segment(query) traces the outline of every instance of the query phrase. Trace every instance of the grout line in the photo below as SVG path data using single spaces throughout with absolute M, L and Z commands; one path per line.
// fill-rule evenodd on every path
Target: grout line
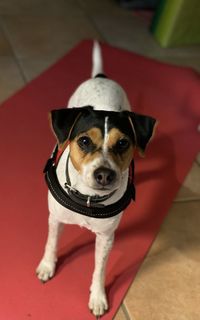
M 25 84 L 29 81 L 28 80 L 25 74 L 22 66 L 19 59 L 18 60 L 17 54 L 13 45 L 12 41 L 10 37 L 9 32 L 6 27 L 4 22 L 3 21 L 2 16 L 0 16 L 0 26 L 5 37 L 8 42 L 11 49 L 12 55 L 13 53 L 13 58 L 19 70 L 19 72 Z
M 195 163 L 196 163 L 199 168 L 200 166 L 200 158 L 199 160 L 197 159 L 196 158 Z
M 122 302 L 121 307 L 125 316 L 126 320 L 131 320 L 131 318 L 127 309 L 124 303 L 123 304 Z
M 189 198 L 189 197 L 185 199 L 176 199 L 172 202 L 175 203 L 183 203 L 196 202 L 200 202 L 200 198 L 198 195 L 197 197 L 193 197 Z

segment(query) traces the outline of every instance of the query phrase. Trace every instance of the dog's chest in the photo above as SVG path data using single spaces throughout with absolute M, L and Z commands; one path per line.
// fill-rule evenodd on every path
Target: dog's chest
M 84 216 L 75 212 L 65 208 L 58 203 L 52 195 L 50 191 L 48 193 L 48 200 L 50 216 L 49 218 L 51 222 L 58 221 L 64 224 L 68 224 L 77 225 L 81 227 L 84 227 L 91 231 L 95 233 L 106 233 L 108 234 L 114 231 L 117 227 L 120 221 L 122 214 L 122 213 L 114 217 L 103 219 L 98 219 Z

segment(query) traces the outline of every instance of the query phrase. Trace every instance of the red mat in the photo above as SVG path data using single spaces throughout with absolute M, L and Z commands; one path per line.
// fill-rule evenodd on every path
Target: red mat
M 65 106 L 68 98 L 79 83 L 89 77 L 91 69 L 91 57 L 92 41 L 84 41 L 48 70 L 3 104 L 0 109 L 0 147 L 1 151 L 0 190 L 0 213 L 1 217 L 0 230 L 0 250 L 1 254 L 0 273 L 0 319 L 19 320 L 27 319 L 42 320 L 84 320 L 94 319 L 87 309 L 89 289 L 94 262 L 94 236 L 88 231 L 75 226 L 67 226 L 59 247 L 59 258 L 57 275 L 51 281 L 43 286 L 35 276 L 35 269 L 42 255 L 47 234 L 47 190 L 42 173 L 43 166 L 54 145 L 55 141 L 48 125 L 47 112 L 52 108 Z M 136 203 L 131 205 L 125 213 L 117 232 L 115 244 L 109 260 L 106 284 L 110 307 L 110 311 L 103 319 L 112 319 L 157 233 L 185 176 L 188 172 L 197 153 L 200 149 L 200 134 L 196 131 L 200 120 L 200 76 L 190 69 L 171 66 L 103 44 L 104 62 L 106 73 L 119 82 L 126 90 L 132 104 L 137 112 L 149 114 L 161 121 L 156 135 L 148 150 L 146 159 L 137 159 L 136 164 L 136 176 L 137 194 Z

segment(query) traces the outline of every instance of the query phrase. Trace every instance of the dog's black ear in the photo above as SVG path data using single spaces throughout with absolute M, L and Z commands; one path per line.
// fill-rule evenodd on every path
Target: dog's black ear
M 70 135 L 75 124 L 81 115 L 83 113 L 93 108 L 88 106 L 89 107 L 76 108 L 72 108 L 56 109 L 51 111 L 50 114 L 50 121 L 52 129 L 55 134 L 59 144 L 63 144 L 66 140 L 70 139 Z
M 148 144 L 152 138 L 153 137 L 157 122 L 156 119 L 153 118 L 149 116 L 138 114 L 130 111 L 128 116 L 133 131 L 135 142 L 141 156 L 144 156 L 145 150 Z

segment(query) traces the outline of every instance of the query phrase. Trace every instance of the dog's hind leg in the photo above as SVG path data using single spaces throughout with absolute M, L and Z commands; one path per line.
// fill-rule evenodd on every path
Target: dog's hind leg
M 96 316 L 102 316 L 108 308 L 108 304 L 105 291 L 105 271 L 107 259 L 110 251 L 112 247 L 114 236 L 114 234 L 109 235 L 103 234 L 97 234 L 96 236 L 95 259 L 95 268 L 94 270 L 92 282 L 90 290 L 89 308 L 93 313 Z
M 41 261 L 36 270 L 36 273 L 39 279 L 43 282 L 45 282 L 52 278 L 55 272 L 55 270 L 57 259 L 56 250 L 57 252 L 57 245 L 59 237 L 60 234 L 63 228 L 63 224 L 58 221 L 51 221 L 49 218 L 49 225 L 48 238 L 46 243 L 44 255 Z

